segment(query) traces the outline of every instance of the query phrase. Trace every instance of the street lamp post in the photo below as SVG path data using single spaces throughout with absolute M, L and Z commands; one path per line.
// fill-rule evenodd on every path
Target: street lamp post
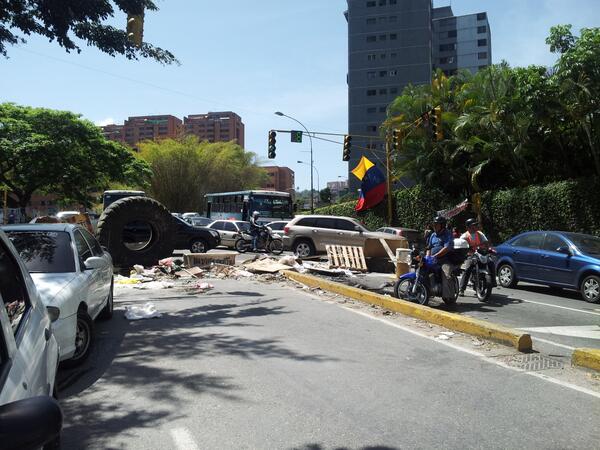
M 313 172 L 314 165 L 313 154 L 313 146 L 312 137 L 309 131 L 305 125 L 296 119 L 285 114 L 279 111 L 274 113 L 279 116 L 286 117 L 294 121 L 303 127 L 309 137 L 310 145 L 310 149 L 311 159 L 310 163 L 311 169 L 311 198 L 310 200 L 311 214 L 314 214 L 314 195 Z
M 312 170 L 314 170 L 317 174 L 317 185 L 318 195 L 320 195 L 320 175 L 316 167 L 313 165 L 311 168 L 311 176 L 312 174 Z M 301 161 L 297 161 L 298 164 L 310 165 L 308 163 Z M 311 185 L 311 199 L 313 195 L 313 190 Z

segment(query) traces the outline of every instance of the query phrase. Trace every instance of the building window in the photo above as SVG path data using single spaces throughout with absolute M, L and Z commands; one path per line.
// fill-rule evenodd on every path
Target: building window
M 376 36 L 372 35 L 373 36 L 367 36 L 366 39 L 367 42 L 375 42 L 376 40 Z
M 482 34 L 487 32 L 487 27 L 485 26 L 479 26 L 477 29 L 478 34 Z
M 391 35 L 390 33 L 390 40 L 397 40 L 397 35 L 396 33 L 392 33 Z
M 368 54 L 367 56 L 367 60 L 370 61 L 376 60 L 376 54 Z
M 390 90 L 390 94 L 397 94 L 398 92 L 398 88 L 391 88 Z
M 451 30 L 447 32 L 447 37 L 449 38 L 453 38 L 457 37 L 457 30 Z
M 380 77 L 386 77 L 387 75 L 387 71 L 380 71 L 379 74 Z
M 392 77 L 398 76 L 397 75 L 397 70 L 390 70 L 389 72 L 389 76 Z
M 379 95 L 387 95 L 387 89 L 383 88 L 385 89 L 380 89 L 379 91 Z
M 366 6 L 369 7 L 375 7 L 376 5 L 376 1 L 372 0 L 374 1 L 367 1 Z
M 369 25 L 376 24 L 376 18 L 367 18 L 366 21 L 367 24 Z
M 397 57 L 397 53 L 396 52 L 392 52 L 390 55 L 391 58 L 394 59 Z
M 367 128 L 367 132 L 377 132 L 377 125 L 368 125 Z
M 367 96 L 373 96 L 377 95 L 377 91 L 374 89 L 369 89 L 371 90 L 367 90 Z
M 376 77 L 376 72 L 372 71 L 368 71 L 370 72 L 367 72 L 367 77 L 368 79 L 372 79 Z
M 456 49 L 456 43 L 451 43 L 453 44 L 444 44 L 440 45 L 439 49 L 441 52 L 448 51 L 455 51 Z
M 382 53 L 381 55 L 380 53 L 380 59 L 385 60 L 386 58 L 386 53 Z
M 387 108 L 384 106 L 383 106 L 379 108 L 379 112 L 381 113 L 385 113 Z
M 487 46 L 487 39 L 479 39 L 478 42 L 478 46 L 481 47 Z
M 381 24 L 385 24 L 387 21 L 387 19 L 384 15 L 383 17 L 379 17 L 379 23 Z
M 389 22 L 392 23 L 398 22 L 397 21 L 397 16 L 393 15 L 395 16 L 390 16 L 389 18 Z
M 370 107 L 368 108 L 367 109 L 367 113 L 371 114 L 376 113 L 377 109 L 376 107 Z
M 478 58 L 479 60 L 486 59 L 487 59 L 488 55 L 487 57 L 487 52 L 481 52 L 479 53 L 478 54 Z
M 386 0 L 379 0 L 379 6 L 385 6 L 386 4 Z
M 397 4 L 397 0 L 389 0 L 389 4 L 391 5 L 395 5 Z
M 379 38 L 380 41 L 386 41 L 387 39 L 387 35 L 383 34 L 384 35 L 380 35 Z
M 485 12 L 483 13 L 478 13 L 477 16 L 477 20 L 480 21 L 484 20 L 488 17 L 487 16 Z

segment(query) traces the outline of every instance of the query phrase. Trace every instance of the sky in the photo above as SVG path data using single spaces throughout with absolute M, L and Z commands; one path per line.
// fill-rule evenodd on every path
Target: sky
M 121 123 L 129 116 L 159 114 L 171 114 L 179 117 L 211 111 L 233 111 L 239 114 L 245 124 L 247 149 L 256 153 L 264 165 L 287 166 L 296 172 L 296 185 L 302 189 L 310 188 L 310 166 L 297 163 L 310 161 L 309 145 L 306 137 L 302 144 L 291 143 L 288 135 L 277 135 L 277 160 L 267 160 L 267 138 L 269 129 L 298 129 L 298 125 L 286 118 L 273 115 L 277 110 L 302 121 L 309 130 L 344 134 L 347 129 L 347 26 L 343 14 L 346 7 L 346 0 L 234 0 L 222 1 L 156 0 L 159 11 L 146 13 L 144 40 L 173 52 L 182 65 L 164 66 L 152 60 L 129 61 L 123 57 L 111 57 L 83 44 L 81 53 L 67 53 L 56 44 L 39 37 L 27 37 L 28 44 L 8 47 L 8 59 L 0 58 L 0 102 L 10 101 L 18 104 L 73 111 L 98 124 Z M 550 27 L 556 24 L 571 23 L 575 29 L 600 26 L 600 0 L 436 0 L 434 6 L 445 6 L 451 3 L 456 15 L 488 11 L 492 36 L 492 51 L 495 64 L 503 60 L 514 66 L 536 64 L 552 66 L 556 60 L 544 43 Z M 347 164 L 342 162 L 342 145 L 314 140 L 315 188 L 347 177 Z M 125 27 L 125 16 L 117 15 L 114 20 L 115 25 Z

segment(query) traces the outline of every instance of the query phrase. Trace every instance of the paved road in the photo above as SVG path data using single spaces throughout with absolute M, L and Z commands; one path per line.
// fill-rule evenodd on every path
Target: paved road
M 381 315 L 372 309 L 323 299 L 279 284 L 261 284 L 251 281 L 215 280 L 215 290 L 199 295 L 181 288 L 147 291 L 120 288 L 116 297 L 117 311 L 112 321 L 98 324 L 98 344 L 89 361 L 81 369 L 60 373 L 65 421 L 63 436 L 65 449 L 95 448 L 100 449 L 293 449 L 496 448 L 565 448 L 596 449 L 600 440 L 600 379 L 592 390 L 573 381 L 589 376 L 565 367 L 571 381 L 560 378 L 561 371 L 545 371 L 550 375 L 513 370 L 501 362 L 516 357 L 509 348 L 498 346 L 479 351 L 462 346 L 458 338 L 440 342 L 428 335 L 429 327 L 412 319 Z M 129 322 L 123 316 L 124 305 L 143 303 L 151 299 L 165 315 L 158 319 Z

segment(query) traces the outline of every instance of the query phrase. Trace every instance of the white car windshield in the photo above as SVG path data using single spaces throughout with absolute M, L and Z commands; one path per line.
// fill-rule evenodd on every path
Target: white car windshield
M 69 234 L 65 232 L 21 231 L 8 231 L 7 234 L 15 247 L 30 273 L 60 273 L 75 272 L 75 260 Z

